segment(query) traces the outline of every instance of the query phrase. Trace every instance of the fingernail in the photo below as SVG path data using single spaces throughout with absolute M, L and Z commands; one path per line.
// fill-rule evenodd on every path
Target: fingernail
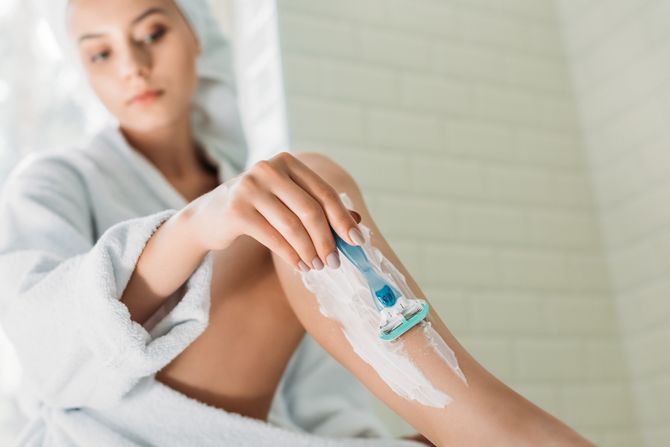
M 327 256 L 326 260 L 329 267 L 333 269 L 337 269 L 340 265 L 340 260 L 337 251 L 333 251 Z
M 298 264 L 301 271 L 306 272 L 310 270 L 310 269 L 301 259 Z
M 321 260 L 317 257 L 315 257 L 312 261 L 312 265 L 316 270 L 320 270 L 323 269 L 324 266 Z
M 349 230 L 349 237 L 358 245 L 364 245 L 365 242 L 363 236 L 361 232 L 357 227 L 354 227 Z

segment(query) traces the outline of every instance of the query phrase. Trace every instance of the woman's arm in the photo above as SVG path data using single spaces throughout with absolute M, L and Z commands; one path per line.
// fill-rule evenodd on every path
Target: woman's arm
M 115 404 L 140 379 L 161 369 L 203 332 L 208 318 L 212 258 L 208 255 L 178 293 L 179 302 L 159 334 L 153 335 L 129 318 L 127 306 L 119 301 L 134 270 L 142 250 L 158 227 L 177 212 L 168 210 L 119 222 L 106 229 L 98 237 L 92 222 L 87 185 L 76 161 L 58 153 L 28 157 L 8 179 L 0 199 L 0 323 L 13 345 L 21 363 L 24 381 L 34 396 L 53 408 L 99 408 Z
M 326 184 L 285 151 L 268 160 L 261 160 L 249 169 L 193 201 L 159 228 L 146 245 L 121 300 L 128 307 L 133 320 L 143 324 L 172 293 L 176 291 L 193 272 L 210 250 L 223 250 L 241 235 L 250 235 L 297 268 L 301 263 L 306 267 L 316 261 L 326 264 L 329 253 L 336 251 L 328 223 L 347 241 L 354 243 L 347 231 L 355 225 L 352 217 L 337 198 L 325 193 Z
M 408 400 L 395 393 L 381 378 L 378 371 L 356 354 L 343 334 L 339 323 L 320 314 L 317 297 L 304 286 L 301 276 L 280 259 L 275 259 L 275 267 L 286 294 L 296 314 L 307 330 L 327 351 L 352 372 L 374 393 L 416 429 L 437 445 L 456 445 L 537 446 L 541 445 L 588 446 L 593 445 L 557 419 L 542 410 L 495 378 L 464 349 L 444 324 L 432 306 L 429 320 L 436 331 L 455 352 L 460 367 L 469 383 L 464 384 L 435 351 L 429 348 L 423 331 L 413 330 L 402 336 L 407 355 L 436 388 L 451 396 L 454 400 L 444 408 L 425 406 L 414 400 Z M 415 295 L 422 298 L 424 294 L 383 237 L 371 216 L 355 183 L 345 171 L 323 157 L 302 156 L 301 160 L 339 191 L 346 192 L 352 201 L 354 209 L 360 213 L 363 225 L 371 229 L 371 243 L 402 272 Z
M 162 305 L 164 301 L 184 284 L 202 262 L 209 250 L 194 242 L 193 213 L 192 206 L 187 206 L 163 223 L 152 236 L 147 243 L 137 263 L 134 271 L 126 288 L 123 293 L 121 300 L 128 308 L 132 320 L 142 324 Z

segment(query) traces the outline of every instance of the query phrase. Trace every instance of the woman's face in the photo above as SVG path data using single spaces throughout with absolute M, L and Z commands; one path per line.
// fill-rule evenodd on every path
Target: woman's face
M 69 5 L 68 26 L 78 48 L 88 79 L 97 95 L 106 107 L 119 121 L 122 127 L 141 132 L 147 132 L 170 125 L 181 119 L 190 119 L 191 100 L 197 85 L 196 61 L 200 48 L 195 36 L 173 0 L 71 0 Z

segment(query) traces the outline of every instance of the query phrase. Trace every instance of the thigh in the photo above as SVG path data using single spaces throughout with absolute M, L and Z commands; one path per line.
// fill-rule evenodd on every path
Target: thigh
M 304 334 L 304 329 L 289 305 L 274 268 L 269 250 L 252 238 L 245 236 L 239 238 L 227 249 L 215 253 L 211 293 L 210 321 L 204 332 L 176 358 L 156 375 L 156 379 L 191 397 L 220 408 L 260 419 L 266 419 L 275 391 L 288 362 Z

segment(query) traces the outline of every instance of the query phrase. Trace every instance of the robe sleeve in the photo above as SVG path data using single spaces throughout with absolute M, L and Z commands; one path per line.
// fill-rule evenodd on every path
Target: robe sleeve
M 154 374 L 186 348 L 207 327 L 210 301 L 210 283 L 213 258 L 209 253 L 177 293 L 179 301 L 161 323 L 159 331 L 151 333 L 138 323 L 131 320 L 128 309 L 120 300 L 141 253 L 152 234 L 177 211 L 169 210 L 120 222 L 106 230 L 95 240 L 90 199 L 81 174 L 69 161 L 56 157 L 37 156 L 24 161 L 15 169 L 3 188 L 0 204 L 0 322 L 15 350 L 23 371 L 24 386 L 28 384 L 32 394 L 45 404 L 56 408 L 103 407 L 117 403 L 141 378 Z

